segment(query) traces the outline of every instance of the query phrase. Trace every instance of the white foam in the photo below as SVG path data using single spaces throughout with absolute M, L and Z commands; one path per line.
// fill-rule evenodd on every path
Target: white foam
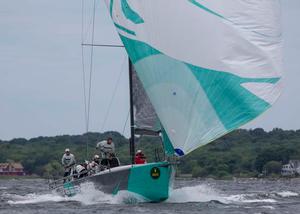
M 227 202 L 224 196 L 210 186 L 202 184 L 202 185 L 193 186 L 189 187 L 185 187 L 177 189 L 172 190 L 169 198 L 166 202 L 173 203 L 177 203 L 196 202 L 208 202 L 214 200 L 215 200 L 219 201 L 223 203 L 227 203 Z
M 261 208 L 274 210 L 275 208 L 272 206 L 261 206 Z
M 108 194 L 106 194 L 101 191 L 96 190 L 93 183 L 82 183 L 80 187 L 80 193 L 79 193 L 72 197 L 69 197 L 70 200 L 77 201 L 83 204 L 88 205 L 98 203 L 110 203 L 111 200 L 112 202 L 112 196 Z
M 245 194 L 231 195 L 227 195 L 219 191 L 208 185 L 203 184 L 201 185 L 193 186 L 189 187 L 185 187 L 173 190 L 170 195 L 170 198 L 165 202 L 174 203 L 199 202 L 218 201 L 225 204 L 244 203 L 276 203 L 276 200 L 269 198 L 262 198 L 264 199 L 259 198 L 256 194 Z
M 14 204 L 30 204 L 48 202 L 74 201 L 80 202 L 80 203 L 85 205 L 100 204 L 107 204 L 138 203 L 145 202 L 145 199 L 133 193 L 126 191 L 121 191 L 115 196 L 103 192 L 95 189 L 94 184 L 92 183 L 85 183 L 81 184 L 79 193 L 72 197 L 62 196 L 55 192 L 50 193 L 46 194 L 38 194 L 34 193 L 25 195 L 24 196 L 12 194 L 6 194 L 6 198 L 10 199 L 7 203 Z
M 237 195 L 231 195 L 226 198 L 229 202 L 247 203 L 276 203 L 277 201 L 273 199 L 269 198 L 263 198 L 265 199 L 258 198 L 257 199 L 255 194 L 239 194 Z
M 276 203 L 277 201 L 273 199 L 246 199 L 240 202 L 247 203 Z
M 132 204 L 146 202 L 148 201 L 142 197 L 136 194 L 125 191 L 121 191 L 116 195 L 107 194 L 103 192 L 96 189 L 93 183 L 85 183 L 81 185 L 81 191 L 73 197 L 64 197 L 55 192 L 44 194 L 39 194 L 35 193 L 24 195 L 24 196 L 12 194 L 6 194 L 5 198 L 9 198 L 8 203 L 13 204 L 27 204 L 49 202 L 76 201 L 84 205 L 101 204 Z M 276 200 L 269 198 L 262 198 L 255 194 L 245 194 L 229 195 L 225 194 L 209 185 L 205 184 L 201 184 L 201 185 L 185 187 L 175 189 L 170 192 L 170 196 L 166 203 L 176 203 L 199 202 L 203 202 L 218 201 L 225 204 L 254 203 L 276 203 Z M 289 192 L 282 192 L 277 194 L 283 197 L 297 196 L 297 193 Z
M 73 197 L 71 197 L 71 199 L 79 202 L 86 205 L 106 203 L 107 204 L 125 204 L 123 203 L 130 204 L 137 203 L 146 202 L 146 200 L 140 196 L 136 194 L 128 192 L 129 191 L 119 191 L 117 195 L 107 194 L 101 191 L 96 189 L 93 183 L 85 183 L 81 184 L 81 190 L 79 194 L 77 194 Z
M 275 193 L 278 195 L 282 197 L 294 197 L 299 196 L 299 194 L 294 192 L 288 191 L 282 191 L 284 192 Z
M 63 197 L 55 194 L 40 194 L 30 193 L 32 194 L 23 195 L 25 196 L 10 194 L 12 195 L 7 195 L 8 197 L 12 199 L 7 202 L 10 204 L 27 204 L 40 203 L 52 201 L 53 202 L 58 202 L 67 200 Z

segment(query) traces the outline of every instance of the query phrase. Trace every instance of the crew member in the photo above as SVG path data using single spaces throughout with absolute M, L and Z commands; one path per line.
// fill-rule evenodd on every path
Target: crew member
M 98 172 L 101 171 L 100 159 L 99 155 L 95 155 L 92 161 L 92 163 L 91 161 L 89 165 L 91 172 L 92 174 L 93 172 L 93 174 Z
M 89 168 L 89 163 L 90 162 L 86 161 L 84 163 L 77 165 L 75 169 L 76 169 L 76 173 L 77 173 L 76 177 L 78 178 L 82 178 L 83 177 L 88 176 L 88 172 L 90 171 Z
M 109 167 L 114 167 L 119 165 L 119 162 L 117 158 L 116 159 L 115 150 L 115 146 L 113 142 L 111 137 L 110 137 L 103 141 L 97 143 L 96 148 L 100 150 L 100 152 L 102 160 L 101 161 L 101 165 L 103 165 Z
M 98 166 L 100 163 L 100 159 L 99 155 L 94 155 L 93 161 L 92 162 L 96 163 Z
M 146 160 L 146 158 L 143 152 L 141 151 L 143 150 L 137 150 L 135 157 L 135 164 L 143 164 L 147 163 Z
M 64 177 L 66 177 L 72 174 L 73 174 L 74 167 L 76 163 L 75 157 L 74 155 L 70 153 L 70 149 L 68 148 L 65 149 L 65 154 L 63 156 L 61 161 L 64 168 Z M 64 181 L 65 183 L 65 178 Z
M 107 138 L 107 140 L 104 140 L 97 143 L 96 148 L 100 150 L 100 154 L 102 159 L 107 159 L 112 155 L 114 155 L 115 151 L 115 146 L 113 142 L 111 137 Z

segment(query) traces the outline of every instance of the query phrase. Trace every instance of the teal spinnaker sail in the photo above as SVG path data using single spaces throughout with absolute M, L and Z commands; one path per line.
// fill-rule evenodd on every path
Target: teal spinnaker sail
M 106 0 L 110 15 L 147 94 L 163 127 L 165 133 L 178 155 L 182 156 L 245 124 L 258 116 L 271 107 L 280 94 L 282 70 L 281 65 L 282 58 L 281 53 L 282 39 L 280 21 L 280 0 L 274 0 L 160 0 Z

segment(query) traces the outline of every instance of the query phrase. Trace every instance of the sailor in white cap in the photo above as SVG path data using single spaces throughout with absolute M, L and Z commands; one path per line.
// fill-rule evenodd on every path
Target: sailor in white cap
M 64 173 L 64 177 L 66 177 L 72 174 L 73 172 L 74 167 L 76 163 L 76 161 L 74 155 L 70 153 L 70 149 L 66 147 L 65 152 L 62 158 L 62 161 L 61 161 L 65 171 Z M 64 181 L 65 183 L 65 180 Z

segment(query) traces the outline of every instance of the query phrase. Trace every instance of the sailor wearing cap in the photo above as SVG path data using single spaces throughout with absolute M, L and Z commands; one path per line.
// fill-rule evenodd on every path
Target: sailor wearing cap
M 73 173 L 74 165 L 75 167 L 76 161 L 74 155 L 70 153 L 70 149 L 66 147 L 65 152 L 63 156 L 61 161 L 65 171 L 64 173 L 64 177 L 66 177 L 72 174 L 70 173 Z
M 135 157 L 135 164 L 143 164 L 147 163 L 146 158 L 143 152 L 141 151 L 143 150 L 137 150 Z

